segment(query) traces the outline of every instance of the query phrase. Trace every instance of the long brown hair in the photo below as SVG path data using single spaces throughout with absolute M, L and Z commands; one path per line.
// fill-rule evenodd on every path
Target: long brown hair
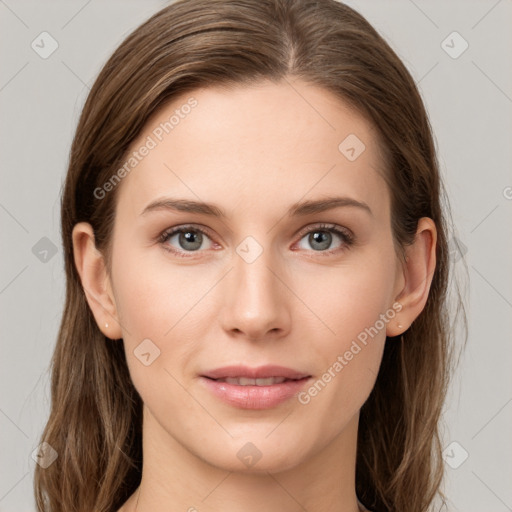
M 452 268 L 449 243 L 449 206 L 441 179 L 430 124 L 414 80 L 392 49 L 364 18 L 354 10 L 334 0 L 180 0 L 159 11 L 127 37 L 103 67 L 85 103 L 73 141 L 61 205 L 66 281 L 66 302 L 51 365 L 51 411 L 41 439 L 59 454 L 55 461 L 46 468 L 37 465 L 33 484 L 39 512 L 115 512 L 140 485 L 142 466 L 142 402 L 131 381 L 121 341 L 107 340 L 98 327 L 87 302 L 73 259 L 72 228 L 83 220 L 93 225 L 96 246 L 104 255 L 109 273 L 113 223 L 119 186 L 99 200 L 94 191 L 108 181 L 124 160 L 126 152 L 154 112 L 180 94 L 211 85 L 235 86 L 269 80 L 276 82 L 293 76 L 328 90 L 357 109 L 378 131 L 386 161 L 386 177 L 391 198 L 393 236 L 396 247 L 402 250 L 414 240 L 419 218 L 430 217 L 437 226 L 436 266 L 426 307 L 402 337 L 386 341 L 381 368 L 374 388 L 360 412 L 356 470 L 356 493 L 364 505 L 377 512 L 422 512 L 428 510 L 437 495 L 445 499 L 441 486 L 443 474 L 440 421 L 453 361 L 454 318 L 465 308 L 457 292 L 454 310 L 448 305 L 449 279 Z

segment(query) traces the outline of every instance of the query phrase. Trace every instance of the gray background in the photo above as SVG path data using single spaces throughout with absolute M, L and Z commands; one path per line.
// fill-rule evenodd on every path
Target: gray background
M 466 1 L 351 1 L 347 3 L 359 10 L 387 39 L 414 75 L 426 103 L 437 141 L 441 166 L 453 209 L 456 239 L 460 242 L 469 273 L 468 294 L 469 342 L 454 379 L 446 407 L 445 460 L 447 467 L 446 491 L 452 511 L 512 511 L 512 346 L 510 335 L 512 324 L 512 175 L 511 171 L 512 99 L 512 0 Z M 1 152 L 0 231 L 2 250 L 0 272 L 0 298 L 2 339 L 0 417 L 0 512 L 35 511 L 32 495 L 33 453 L 49 412 L 49 366 L 64 302 L 63 260 L 60 239 L 59 199 L 73 133 L 82 104 L 102 64 L 124 37 L 142 21 L 167 3 L 160 1 L 30 1 L 0 0 L 0 138 Z M 30 45 L 46 30 L 58 44 L 57 50 L 44 60 Z M 470 46 L 459 56 L 464 41 L 451 34 L 456 30 Z M 46 51 L 51 41 L 45 40 Z

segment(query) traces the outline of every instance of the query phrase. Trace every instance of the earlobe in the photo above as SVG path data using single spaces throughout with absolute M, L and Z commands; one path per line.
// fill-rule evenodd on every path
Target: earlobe
M 82 222 L 76 224 L 73 229 L 72 236 L 75 265 L 79 274 L 86 298 L 98 326 L 105 336 L 112 339 L 118 339 L 123 336 L 119 325 L 115 300 L 103 256 L 95 245 L 94 231 L 89 223 Z
M 406 260 L 403 264 L 403 275 L 402 279 L 405 283 L 397 299 L 403 307 L 396 316 L 395 324 L 388 324 L 387 336 L 397 336 L 403 333 L 410 326 L 423 310 L 427 301 L 436 265 L 437 230 L 434 221 L 426 216 L 418 220 L 418 227 L 414 243 L 406 248 Z

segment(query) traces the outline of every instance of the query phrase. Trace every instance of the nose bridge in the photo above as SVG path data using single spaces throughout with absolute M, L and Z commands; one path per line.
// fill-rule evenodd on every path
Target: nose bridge
M 260 338 L 273 329 L 286 330 L 289 317 L 283 288 L 285 288 L 278 277 L 280 264 L 270 247 L 265 247 L 252 237 L 247 237 L 237 246 L 234 258 L 233 270 L 229 283 L 229 290 L 225 297 L 223 317 L 226 329 L 241 331 L 251 338 Z

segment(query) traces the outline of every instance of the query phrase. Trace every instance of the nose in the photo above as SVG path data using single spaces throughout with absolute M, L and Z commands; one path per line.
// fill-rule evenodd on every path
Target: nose
M 262 341 L 270 338 L 275 339 L 288 333 L 291 325 L 290 302 L 292 295 L 287 285 L 283 265 L 279 264 L 278 258 L 273 258 L 270 250 L 265 250 L 253 261 L 245 259 L 234 253 L 234 267 L 227 277 L 225 284 L 223 306 L 220 315 L 222 326 L 228 334 L 254 341 Z

